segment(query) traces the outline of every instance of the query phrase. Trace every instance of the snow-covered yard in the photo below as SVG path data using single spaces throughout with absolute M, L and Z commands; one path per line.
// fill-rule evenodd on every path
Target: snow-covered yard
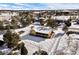
M 75 55 L 75 54 L 79 55 L 79 37 L 76 36 L 79 36 L 79 33 L 78 35 L 76 34 L 70 34 L 68 37 L 65 33 L 65 36 L 64 34 L 60 41 L 56 51 L 55 54 L 62 55 L 60 54 L 69 55 Z
M 51 52 L 51 50 L 52 48 L 55 48 L 55 45 L 54 44 L 55 44 L 55 42 L 56 42 L 58 37 L 62 36 L 63 32 L 61 31 L 61 29 L 55 30 L 55 36 L 52 38 L 51 39 L 43 38 L 42 37 L 31 36 L 31 35 L 29 35 L 29 32 L 30 32 L 30 26 L 21 29 L 17 29 L 15 30 L 16 32 L 23 31 L 25 32 L 20 35 L 21 40 L 25 43 L 25 46 L 27 48 L 28 51 L 28 55 L 32 55 L 35 51 L 38 51 L 40 49 L 46 51 L 49 54 L 49 52 Z M 0 35 L 0 40 L 2 40 L 3 39 L 3 35 L 2 34 Z M 53 47 L 54 46 L 54 47 Z
M 47 39 L 47 38 L 37 37 L 37 36 L 31 36 L 31 35 L 29 35 L 29 32 L 30 32 L 30 26 L 28 26 L 24 28 L 21 28 L 21 29 L 15 29 L 15 32 L 24 31 L 24 33 L 21 34 L 20 37 L 22 41 L 25 43 L 25 46 L 27 49 L 28 50 L 28 55 L 32 55 L 35 51 L 38 51 L 40 49 L 46 51 L 49 55 L 54 55 L 54 54 L 74 54 L 72 52 L 74 50 L 75 51 L 75 49 L 73 47 L 75 47 L 77 42 L 78 43 L 77 45 L 79 46 L 79 43 L 78 42 L 79 42 L 79 40 L 72 40 L 68 48 L 68 43 L 69 41 L 68 40 L 69 37 L 66 34 L 64 34 L 64 31 L 62 31 L 62 28 L 59 27 L 59 28 L 53 31 L 55 32 L 55 35 L 51 38 L 50 39 Z M 2 34 L 0 34 L 0 40 L 3 40 L 3 33 Z M 79 49 L 77 49 L 75 54 L 79 54 Z M 6 49 L 3 49 L 0 47 L 0 50 L 2 50 L 3 51 L 4 50 L 4 53 Z M 72 37 L 77 37 L 78 38 L 77 36 L 79 36 L 79 35 L 77 35 Z M 73 44 L 75 44 L 73 45 Z M 79 48 L 77 47 L 77 48 Z M 71 50 L 73 50 L 71 51 Z M 74 45 L 75 45 L 75 46 Z M 8 49 L 9 50 L 9 49 Z
M 25 45 L 29 52 L 28 54 L 33 54 L 35 50 L 36 51 L 38 51 L 40 49 L 46 51 L 49 55 L 51 51 L 51 49 L 52 49 L 56 48 L 57 42 L 58 44 L 59 37 L 60 37 L 65 33 L 60 29 L 56 30 L 55 31 L 55 36 L 53 38 L 49 39 L 47 39 L 39 37 L 32 36 L 28 35 L 30 36 L 26 35 L 27 39 L 23 40 L 25 43 Z M 28 39 L 29 37 L 30 39 L 31 40 Z M 28 43 L 25 42 L 29 41 L 28 42 Z M 27 36 L 28 36 L 28 37 L 27 38 Z M 39 42 L 38 43 L 38 41 L 39 41 Z M 35 47 L 35 48 L 34 49 L 34 47 Z M 29 49 L 28 50 L 28 48 L 29 48 Z M 32 51 L 32 50 L 33 50 L 33 51 Z

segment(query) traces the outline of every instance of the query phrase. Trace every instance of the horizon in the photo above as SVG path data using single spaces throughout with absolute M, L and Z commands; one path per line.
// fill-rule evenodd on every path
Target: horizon
M 79 9 L 79 5 L 78 7 L 79 3 L 0 3 L 0 10 L 58 10 L 71 9 Z

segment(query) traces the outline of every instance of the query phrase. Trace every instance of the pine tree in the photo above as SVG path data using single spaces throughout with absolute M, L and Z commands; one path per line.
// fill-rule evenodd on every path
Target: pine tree
M 3 25 L 3 21 L 0 21 L 0 30 L 6 29 L 5 28 Z
M 3 36 L 3 40 L 7 43 L 9 48 L 13 47 L 13 46 L 17 45 L 17 43 L 19 40 L 19 35 L 16 33 L 12 33 L 12 30 L 11 32 L 10 28 L 9 26 L 7 31 Z
M 18 21 L 16 17 L 12 17 L 11 23 L 11 27 L 12 29 L 16 29 L 18 27 L 17 24 Z
M 49 18 L 47 21 L 47 26 L 49 26 L 53 28 L 56 28 L 58 26 L 57 22 L 53 19 Z
M 67 27 L 71 26 L 71 19 L 70 19 L 66 21 L 65 24 Z

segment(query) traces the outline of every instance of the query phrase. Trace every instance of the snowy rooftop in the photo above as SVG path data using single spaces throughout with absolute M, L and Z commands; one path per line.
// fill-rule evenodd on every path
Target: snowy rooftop
M 50 32 L 52 32 L 52 28 L 48 27 L 40 26 L 36 26 L 33 28 L 36 32 L 48 34 Z
M 52 16 L 52 18 L 59 20 L 68 20 L 70 16 Z
M 74 22 L 72 22 L 71 26 L 70 26 L 68 31 L 70 31 L 79 32 L 79 24 L 77 24 Z

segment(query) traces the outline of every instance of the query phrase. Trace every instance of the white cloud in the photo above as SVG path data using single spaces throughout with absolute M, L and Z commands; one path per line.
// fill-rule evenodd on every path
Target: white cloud
M 67 9 L 71 8 L 72 9 L 77 9 L 75 8 L 79 9 L 79 5 L 78 7 L 79 3 L 74 4 L 70 3 L 65 4 L 67 3 L 37 3 L 39 4 L 32 3 L 34 4 L 28 3 L 11 3 L 13 4 L 9 3 L 11 4 L 8 3 L 4 4 L 6 3 L 1 3 L 0 5 L 0 9 L 13 9 L 20 10 L 18 9 L 23 10 L 23 9 L 26 10 L 47 10 L 52 9 L 50 10 L 57 9 Z
M 46 5 L 48 9 L 79 9 L 79 5 L 78 7 L 79 3 L 73 4 L 75 3 L 50 3 L 48 4 L 44 4 Z
M 5 3 L 1 4 L 0 5 L 0 9 L 8 9 L 13 10 L 11 9 L 15 10 L 19 10 L 28 9 L 27 7 L 23 7 L 26 5 L 17 3 L 15 4 L 16 3 L 12 4 L 13 5 L 6 3 L 8 4 L 3 4 Z M 27 3 L 26 6 L 29 6 Z
M 10 5 L 4 4 L 0 4 L 0 7 L 8 7 Z

